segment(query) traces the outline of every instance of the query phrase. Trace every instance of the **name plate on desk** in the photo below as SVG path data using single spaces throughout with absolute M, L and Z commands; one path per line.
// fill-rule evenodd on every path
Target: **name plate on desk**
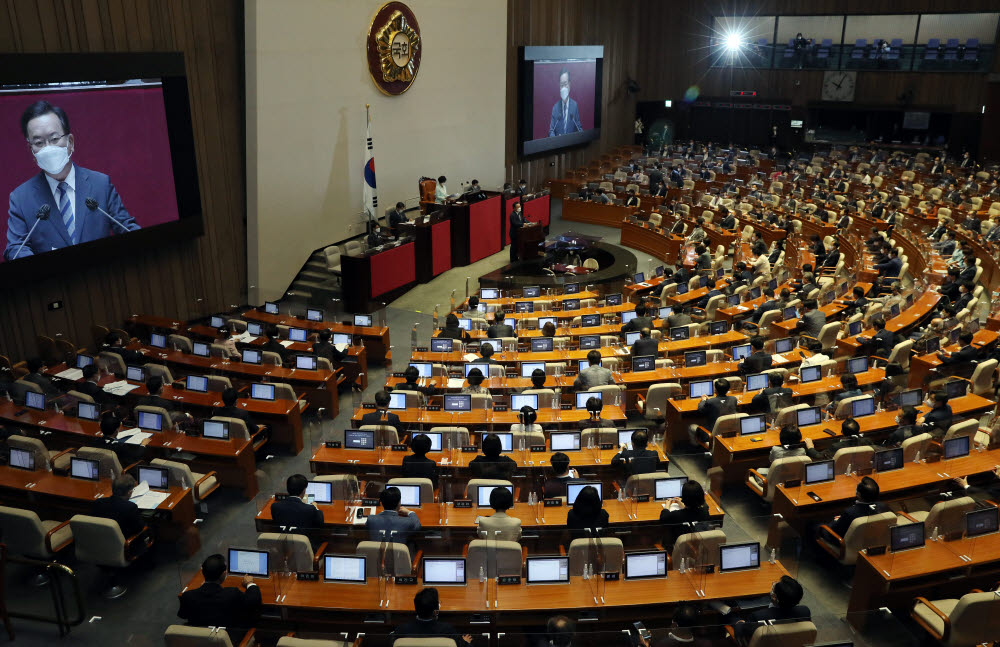
M 512 576 L 502 576 L 498 577 L 498 585 L 519 585 L 521 582 L 521 577 L 514 575 Z
M 561 498 L 547 498 L 543 500 L 545 507 L 560 507 L 564 504 Z
M 650 498 L 650 495 L 646 494 L 642 494 L 644 495 L 637 495 L 636 499 L 637 503 L 644 503 L 649 502 Z
M 789 489 L 800 487 L 802 483 L 802 479 L 791 479 L 784 482 L 784 488 Z
M 455 499 L 453 502 L 453 507 L 457 509 L 462 508 L 472 508 L 472 499 Z
M 479 452 L 477 447 L 473 445 L 468 445 L 470 446 L 462 446 L 461 448 L 461 452 L 464 453 L 475 453 Z
M 416 585 L 418 580 L 417 576 L 395 576 L 394 580 L 395 584 L 404 585 Z
M 873 546 L 866 549 L 866 554 L 870 556 L 876 556 L 885 554 L 887 549 L 885 545 L 879 546 Z
M 376 409 L 376 406 L 374 402 L 370 402 L 372 403 L 362 403 L 361 408 L 364 409 Z
M 441 411 L 442 409 L 441 405 L 430 405 L 426 407 L 426 411 Z
M 395 444 L 391 445 L 391 450 L 394 451 L 407 451 L 408 449 L 407 445 L 403 444 Z
M 605 581 L 619 581 L 620 577 L 620 573 L 616 572 L 609 573 L 603 573 L 603 577 Z
M 296 572 L 296 579 L 300 581 L 319 581 L 319 573 L 316 571 L 312 571 L 308 572 Z
M 571 404 L 561 404 L 561 410 L 573 410 L 573 405 Z
M 375 506 L 379 505 L 379 499 L 375 498 L 362 498 L 362 506 L 369 507 Z
M 397 378 L 401 378 L 405 377 L 404 373 L 400 372 L 393 372 L 391 376 Z
M 287 500 L 290 496 L 286 493 L 275 493 L 273 498 L 277 501 Z
M 546 446 L 544 445 L 531 445 L 530 447 L 530 451 L 533 452 L 545 452 L 546 450 Z
M 601 443 L 600 445 L 600 449 L 603 450 L 611 450 L 615 449 L 615 444 L 613 443 Z
M 415 352 L 428 352 L 428 347 L 419 347 L 419 346 L 415 348 Z
M 342 442 L 340 441 L 326 441 L 325 443 L 325 447 L 333 449 L 337 449 L 342 447 Z
M 493 411 L 496 412 L 507 412 L 509 408 L 507 405 L 494 405 L 493 407 Z

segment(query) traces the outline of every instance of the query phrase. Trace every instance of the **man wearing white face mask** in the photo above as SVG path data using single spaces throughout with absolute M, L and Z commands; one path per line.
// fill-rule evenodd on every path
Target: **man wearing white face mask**
M 576 101 L 569 97 L 570 83 L 570 72 L 564 67 L 559 74 L 559 82 L 560 100 L 556 102 L 552 109 L 549 132 L 550 137 L 568 134 L 582 131 L 578 106 Z
M 99 239 L 111 235 L 141 229 L 124 207 L 120 197 L 107 175 L 77 166 L 70 160 L 76 147 L 66 112 L 42 99 L 30 105 L 22 114 L 20 126 L 29 148 L 42 172 L 14 189 L 9 198 L 7 245 L 3 253 L 8 261 Z M 106 217 L 100 210 L 106 212 L 111 218 Z

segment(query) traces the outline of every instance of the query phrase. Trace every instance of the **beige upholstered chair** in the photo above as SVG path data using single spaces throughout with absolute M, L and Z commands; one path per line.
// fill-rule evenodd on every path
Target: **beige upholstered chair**
M 875 451 L 873 447 L 867 446 L 860 446 L 856 447 L 846 447 L 839 450 L 833 456 L 835 474 L 845 474 L 849 465 L 852 472 L 856 472 L 860 469 L 866 469 L 871 467 Z
M 944 647 L 962 647 L 987 643 L 996 639 L 1000 634 L 1000 601 L 995 592 L 971 592 L 958 599 L 942 599 L 930 601 L 923 597 L 916 597 L 911 615 L 916 622 Z
M 154 466 L 164 467 L 169 470 L 171 481 L 176 482 L 179 486 L 191 489 L 195 503 L 200 503 L 210 494 L 219 488 L 221 484 L 215 471 L 211 471 L 205 474 L 193 472 L 187 463 L 156 458 L 149 463 Z
M 69 469 L 72 450 L 70 449 L 60 451 L 48 450 L 40 439 L 24 436 L 14 435 L 7 438 L 8 447 L 20 449 L 31 452 L 34 457 L 35 469 L 50 472 L 54 469 L 64 471 Z
M 166 647 L 233 647 L 227 632 L 223 629 L 196 627 L 184 625 L 171 625 L 166 630 L 164 636 L 164 643 Z
M 469 480 L 466 490 L 466 497 L 471 499 L 474 501 L 478 501 L 478 489 L 481 487 L 497 487 L 501 486 L 506 487 L 512 487 L 513 485 L 510 481 L 498 479 L 482 479 L 474 478 Z
M 469 581 L 479 578 L 480 567 L 484 569 L 488 577 L 521 575 L 523 562 L 523 554 L 521 545 L 515 541 L 510 541 L 486 539 L 476 539 L 469 542 L 466 563 L 466 576 Z
M 360 428 L 361 431 L 373 431 L 376 446 L 390 446 L 394 444 L 398 444 L 400 441 L 397 430 L 393 426 L 385 425 L 362 425 Z
M 146 533 L 142 532 L 130 538 L 124 537 L 118 523 L 114 520 L 77 514 L 69 520 L 74 540 L 76 561 L 95 564 L 114 573 L 129 566 L 139 555 L 138 549 Z M 126 587 L 117 583 L 113 574 L 110 587 L 104 592 L 105 597 L 113 599 L 121 596 L 127 591 Z
M 640 396 L 637 404 L 640 412 L 648 419 L 654 420 L 665 417 L 667 401 L 671 398 L 676 396 L 682 392 L 682 386 L 678 383 L 661 383 L 651 385 L 648 389 L 644 398 Z
M 832 556 L 838 560 L 842 565 L 849 566 L 856 564 L 859 551 L 872 546 L 884 546 L 889 544 L 890 528 L 897 524 L 897 516 L 892 512 L 885 512 L 854 519 L 843 538 L 837 537 L 826 524 L 821 527 L 827 533 L 821 533 L 817 538 L 817 543 Z
M 366 577 L 378 577 L 381 572 L 398 576 L 410 576 L 416 568 L 412 563 L 410 552 L 406 544 L 397 542 L 361 541 L 356 548 L 356 554 L 366 556 Z
M 454 448 L 470 445 L 470 434 L 468 428 L 464 427 L 455 427 L 443 426 L 441 427 L 432 427 L 429 432 L 442 434 L 442 447 L 450 446 Z
M 356 475 L 350 475 L 340 474 L 338 475 L 322 475 L 313 477 L 312 480 L 320 482 L 328 482 L 332 483 L 332 500 L 350 500 L 356 497 L 360 490 L 358 481 Z
M 5 542 L 10 553 L 40 560 L 51 560 L 59 552 L 73 542 L 73 536 L 68 522 L 42 521 L 34 511 L 4 506 L 0 506 L 0 526 L 3 530 Z
M 811 462 L 808 456 L 793 456 L 778 459 L 771 463 L 766 476 L 753 469 L 749 470 L 746 482 L 747 486 L 756 494 L 762 497 L 768 504 L 772 502 L 777 485 L 789 480 L 802 478 L 805 463 Z
M 274 571 L 295 572 L 302 572 L 313 571 L 317 569 L 317 565 L 322 553 L 314 554 L 309 537 L 303 534 L 289 533 L 271 533 L 265 532 L 258 535 L 256 548 L 269 553 L 269 568 Z
M 722 529 L 697 532 L 688 532 L 677 537 L 671 555 L 671 566 L 676 569 L 680 567 L 681 559 L 688 560 L 690 564 L 699 565 L 716 564 L 719 556 L 719 547 L 727 542 L 727 537 Z
M 964 531 L 965 513 L 976 508 L 976 501 L 970 497 L 964 496 L 958 498 L 943 500 L 936 503 L 928 510 L 910 510 L 900 513 L 900 525 L 910 522 L 925 522 L 925 531 L 929 536 L 935 527 L 940 535 L 949 535 L 960 534 Z
M 628 477 L 624 485 L 624 491 L 626 495 L 635 497 L 643 495 L 648 495 L 652 496 L 654 493 L 654 484 L 657 479 L 667 478 L 668 474 L 664 471 L 632 475 Z
M 173 429 L 174 425 L 170 414 L 165 408 L 161 407 L 146 405 L 139 405 L 134 408 L 134 413 L 137 421 L 139 413 L 158 414 L 161 418 L 161 430 L 166 431 Z
M 402 477 L 389 479 L 386 485 L 387 487 L 394 486 L 411 486 L 416 485 L 420 487 L 420 502 L 423 504 L 433 503 L 435 499 L 433 482 L 429 479 L 425 478 L 410 478 Z
M 103 448 L 93 447 L 81 447 L 76 450 L 75 454 L 77 458 L 95 460 L 99 462 L 99 472 L 101 477 L 114 479 L 121 475 L 124 471 L 116 454 L 111 450 Z
M 621 539 L 615 538 L 604 537 L 595 539 L 582 538 L 573 540 L 570 544 L 568 551 L 569 561 L 569 572 L 571 576 L 582 576 L 585 564 L 593 564 L 595 572 L 621 572 L 624 559 L 624 547 Z
M 818 630 L 812 621 L 800 621 L 787 623 L 778 623 L 770 625 L 761 625 L 752 635 L 747 647 L 803 647 L 815 642 Z

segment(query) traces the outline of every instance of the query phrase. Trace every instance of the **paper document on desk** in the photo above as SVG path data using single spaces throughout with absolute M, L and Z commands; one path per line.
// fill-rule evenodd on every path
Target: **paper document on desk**
M 141 433 L 141 429 L 137 427 L 119 431 L 116 437 L 119 440 L 124 440 L 128 438 L 137 433 Z
M 103 390 L 108 393 L 119 396 L 124 395 L 137 388 L 138 388 L 138 385 L 129 384 L 126 380 L 120 380 L 108 384 L 103 387 Z
M 129 499 L 141 509 L 151 510 L 156 508 L 169 497 L 169 493 L 154 491 L 151 490 L 138 497 L 133 496 Z
M 64 379 L 76 381 L 83 377 L 83 373 L 81 369 L 77 368 L 70 368 L 56 374 L 56 377 Z
M 247 331 L 245 331 L 239 335 L 233 337 L 233 340 L 238 343 L 253 343 L 258 338 L 252 335 Z
M 346 352 L 350 346 L 349 344 L 342 343 L 340 344 L 334 344 L 335 348 L 339 351 L 342 352 Z
M 285 340 L 278 342 L 285 348 L 287 348 L 291 346 L 294 342 L 289 340 Z
M 467 353 L 462 357 L 463 361 L 468 362 L 473 362 L 478 359 L 479 359 L 479 355 L 478 355 L 474 353 Z
M 128 439 L 124 441 L 126 445 L 127 444 L 140 445 L 144 441 L 152 437 L 152 433 L 142 432 L 141 431 L 132 435 Z
M 147 481 L 141 481 L 133 490 L 129 498 L 139 498 L 149 492 L 149 486 Z
M 776 362 L 781 363 L 789 361 L 789 360 L 782 355 L 780 354 L 776 354 L 772 356 L 773 363 L 774 362 Z
M 447 388 L 451 389 L 462 388 L 465 382 L 464 378 L 448 378 Z

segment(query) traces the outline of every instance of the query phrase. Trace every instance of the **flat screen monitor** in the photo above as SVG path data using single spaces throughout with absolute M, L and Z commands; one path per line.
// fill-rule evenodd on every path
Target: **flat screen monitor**
M 586 391 L 584 392 L 577 392 L 575 395 L 575 399 L 576 409 L 586 409 L 587 401 L 591 398 L 596 398 L 601 401 L 603 406 L 602 392 L 596 391 Z
M 279 314 L 278 304 L 274 302 L 265 302 L 264 306 L 265 308 L 265 312 L 269 314 Z
M 687 477 L 668 477 L 654 480 L 654 496 L 655 500 L 661 501 L 674 498 L 679 498 L 681 495 L 681 489 L 688 479 Z
M 522 296 L 525 298 L 536 298 L 541 296 L 541 290 L 540 286 L 525 286 L 522 291 Z
M 501 452 L 509 452 L 513 450 L 513 432 L 494 432 L 484 431 L 480 433 L 480 446 L 482 445 L 482 441 L 487 436 L 491 434 L 495 435 L 501 440 Z
M 894 303 L 890 308 L 890 317 L 893 318 L 898 316 L 900 311 L 900 308 L 898 303 Z
M 399 392 L 390 392 L 390 401 L 388 405 L 388 409 L 393 410 L 402 410 L 406 409 L 406 394 Z
M 650 371 L 655 369 L 655 364 L 656 356 L 652 355 L 648 355 L 646 356 L 637 356 L 632 358 L 632 372 Z
M 599 496 L 603 499 L 602 483 L 598 481 L 572 481 L 567 484 L 567 504 L 572 505 L 575 501 L 577 496 L 585 487 L 592 486 L 597 490 Z
M 250 322 L 247 325 L 247 331 L 250 335 L 255 337 L 263 335 L 264 333 L 262 324 L 258 323 Z
M 542 330 L 546 324 L 551 323 L 554 327 L 558 327 L 558 321 L 557 317 L 540 317 L 538 320 L 538 328 Z
M 597 349 L 601 347 L 601 340 L 599 335 L 584 335 L 579 338 L 580 349 Z
M 130 381 L 144 382 L 146 377 L 144 368 L 139 366 L 127 366 L 126 373 L 126 379 Z
M 38 393 L 31 391 L 27 391 L 25 394 L 25 403 L 27 408 L 42 411 L 44 411 L 46 407 L 46 398 L 44 394 Z
M 220 316 L 211 316 L 210 319 L 210 326 L 217 329 L 225 326 L 225 320 Z
M 99 481 L 99 460 L 83 459 L 75 457 L 71 457 L 70 462 L 70 477 L 92 481 Z
M 874 398 L 870 397 L 865 397 L 851 402 L 851 415 L 855 418 L 863 416 L 871 415 L 875 413 L 875 405 Z
M 692 367 L 705 366 L 707 362 L 707 351 L 703 350 L 693 351 L 684 353 L 684 363 L 686 367 Z
M 726 334 L 729 330 L 729 323 L 725 321 L 715 321 L 710 324 L 710 334 L 715 335 L 721 335 Z
M 369 314 L 355 314 L 353 318 L 353 325 L 357 327 L 372 327 L 373 317 Z
M 970 452 L 970 436 L 959 436 L 954 438 L 943 440 L 943 456 L 944 460 L 968 456 Z
M 655 268 L 655 275 L 659 277 L 663 276 L 664 274 L 664 267 L 665 266 L 661 265 Z
M 554 347 L 554 339 L 550 337 L 537 337 L 531 339 L 531 352 L 551 352 Z
M 590 365 L 589 360 L 578 360 L 577 364 L 578 366 L 578 372 L 581 372 L 587 369 Z M 599 363 L 598 366 L 603 366 L 603 363 Z
M 269 568 L 268 563 L 268 552 L 258 550 L 234 548 L 229 548 L 228 570 L 230 574 L 241 575 L 249 575 L 259 577 L 267 577 Z
M 740 436 L 761 434 L 766 432 L 765 415 L 755 415 L 753 416 L 749 416 L 739 419 L 740 425 Z
M 926 346 L 926 353 L 934 353 L 939 351 L 940 347 L 940 338 L 936 338 L 927 339 Z
M 82 369 L 89 365 L 92 365 L 94 362 L 94 357 L 84 354 L 78 354 L 76 357 L 76 368 Z
M 366 431 L 349 429 L 344 432 L 344 443 L 343 445 L 345 449 L 354 449 L 373 450 L 375 447 L 374 431 L 364 430 Z
M 914 522 L 890 527 L 890 551 L 895 552 L 922 547 L 925 541 L 925 531 L 923 522 Z
M 528 584 L 549 584 L 566 583 L 570 582 L 569 567 L 569 558 L 561 556 L 548 557 L 544 556 L 526 557 L 526 580 Z
M 460 412 L 471 411 L 471 394 L 445 394 L 443 397 L 443 410 L 450 412 Z
M 534 303 L 531 301 L 516 301 L 514 309 L 515 313 L 533 313 L 534 309 Z
M 683 295 L 687 293 L 690 289 L 688 283 L 681 283 L 677 285 L 676 291 L 677 295 Z
M 204 420 L 202 428 L 202 435 L 206 438 L 221 440 L 230 440 L 230 434 L 229 423 L 224 421 Z
M 848 325 L 848 336 L 855 336 L 859 334 L 862 330 L 863 322 L 859 320 L 859 321 L 850 322 Z
M 274 401 L 276 397 L 276 388 L 274 384 L 258 383 L 252 383 L 250 389 L 250 399 L 270 401 Z
M 564 285 L 564 294 L 579 294 L 580 290 L 580 285 L 577 283 L 572 283 Z
M 898 403 L 900 407 L 907 407 L 905 406 L 915 407 L 919 406 L 923 400 L 923 392 L 921 388 L 902 391 L 898 397 Z
M 244 349 L 242 352 L 242 359 L 243 363 L 258 365 L 262 363 L 262 352 L 255 349 Z
M 296 362 L 295 366 L 297 370 L 307 370 L 314 371 L 318 369 L 318 358 L 313 355 L 302 354 L 295 357 Z
M 752 348 L 750 344 L 744 344 L 731 347 L 731 356 L 734 361 L 740 361 L 749 357 L 752 353 Z
M 719 572 L 728 572 L 759 568 L 760 564 L 760 547 L 759 542 L 747 542 L 749 543 L 731 544 L 720 545 Z
M 855 357 L 847 360 L 846 365 L 846 373 L 857 374 L 862 373 L 868 370 L 868 357 Z
M 800 371 L 800 382 L 804 384 L 822 380 L 822 366 L 815 365 L 810 366 L 802 367 Z
M 709 276 L 705 275 L 703 275 L 699 277 L 699 284 L 701 288 L 707 287 L 710 281 L 710 280 Z
M 510 397 L 510 411 L 520 411 L 524 406 L 528 406 L 537 411 L 538 407 L 538 394 L 512 394 Z
M 554 431 L 550 433 L 550 447 L 551 451 L 575 451 L 581 449 L 581 432 L 577 431 L 565 432 L 556 432 Z
M 966 394 L 967 386 L 968 383 L 964 380 L 954 380 L 947 383 L 945 389 L 947 395 L 949 399 L 961 397 Z
M 672 307 L 660 307 L 657 312 L 659 318 L 666 319 L 674 313 Z
M 834 464 L 834 460 L 826 460 L 824 461 L 818 461 L 805 464 L 804 479 L 804 484 L 809 485 L 825 482 L 833 481 L 835 477 Z
M 454 349 L 454 340 L 447 338 L 435 338 L 431 340 L 431 352 L 452 352 Z
M 637 341 L 641 338 L 641 332 L 635 331 L 637 332 L 627 332 L 625 340 L 626 345 L 631 346 Z
M 762 289 L 759 286 L 751 288 L 749 292 L 751 300 L 754 300 L 760 298 L 762 293 Z
M 298 328 L 289 328 L 288 339 L 294 342 L 306 342 L 308 338 L 308 332 L 306 329 Z
M 782 353 L 789 352 L 794 349 L 795 340 L 792 338 L 783 338 L 774 341 L 774 353 Z
M 469 318 L 458 318 L 459 329 L 466 331 L 470 331 L 472 326 L 472 320 Z
M 500 290 L 496 288 L 480 288 L 480 299 L 485 300 L 500 299 Z
M 443 432 L 434 432 L 414 430 L 410 432 L 411 444 L 412 446 L 412 440 L 421 435 L 427 436 L 431 443 L 430 452 L 437 452 L 442 451 L 443 441 Z
M 152 333 L 150 337 L 150 346 L 158 348 L 166 348 L 166 336 L 162 334 L 158 333 Z
M 756 391 L 761 390 L 767 387 L 769 378 L 768 374 L 762 373 L 754 374 L 746 376 L 745 391 Z
M 346 333 L 334 333 L 333 336 L 332 343 L 337 346 L 343 345 L 344 346 L 349 347 L 353 345 L 353 335 Z M 432 347 L 434 341 L 432 339 Z M 450 340 L 444 340 L 447 341 L 452 341 Z
M 161 490 L 169 490 L 169 470 L 165 468 L 145 466 L 138 467 L 138 481 L 147 483 L 149 488 Z
M 333 497 L 332 483 L 323 481 L 308 481 L 305 493 L 309 497 L 317 504 L 328 504 L 332 503 Z
M 420 507 L 421 503 L 420 493 L 421 489 L 419 485 L 400 485 L 394 484 L 387 487 L 393 487 L 399 490 L 400 494 L 400 502 L 403 507 Z
M 807 407 L 796 411 L 797 426 L 801 427 L 819 424 L 822 420 L 822 411 L 820 407 Z
M 323 555 L 323 578 L 325 582 L 348 583 L 358 583 L 363 584 L 367 582 L 366 573 L 366 555 Z
M 667 560 L 666 551 L 641 551 L 639 552 L 626 553 L 624 567 L 626 580 L 657 578 L 667 577 Z
M 586 314 L 581 316 L 581 327 L 596 327 L 601 325 L 601 314 Z
M 455 558 L 447 557 L 437 558 L 426 557 L 422 559 L 423 572 L 423 585 L 464 585 L 466 581 L 466 560 L 462 558 Z
M 783 313 L 783 319 L 788 320 L 797 318 L 797 311 L 795 306 L 784 308 Z
M 580 309 L 581 305 L 581 300 L 576 298 L 572 299 L 565 299 L 562 303 L 562 307 L 563 311 L 571 311 Z
M 203 393 L 208 391 L 208 380 L 206 376 L 192 375 L 186 376 L 186 389 L 190 391 Z
M 714 393 L 714 386 L 712 380 L 703 380 L 699 381 L 693 381 L 689 383 L 689 397 L 693 399 L 705 396 L 711 397 Z
M 430 362 L 410 362 L 408 366 L 413 367 L 417 369 L 419 378 L 431 378 L 433 374 L 433 364 Z
M 633 434 L 638 431 L 642 431 L 647 432 L 648 437 L 648 429 L 642 428 L 630 428 L 628 429 L 618 429 L 618 447 L 624 446 L 628 449 L 632 449 L 632 445 L 631 438 Z
M 505 487 L 513 496 L 513 486 L 481 486 L 477 488 L 478 499 L 477 502 L 477 507 L 490 507 L 490 498 L 492 491 L 498 487 Z
M 977 510 L 970 511 L 965 514 L 965 520 L 966 536 L 971 537 L 994 533 L 1000 531 L 1000 508 L 994 507 L 990 507 Z
M 732 306 L 737 306 L 740 304 L 741 296 L 740 294 L 733 294 L 726 297 L 726 301 L 727 305 Z
M 162 430 L 163 420 L 163 416 L 158 413 L 141 411 L 137 413 L 137 426 L 141 429 L 148 431 L 153 431 L 158 432 Z
M 100 416 L 100 410 L 96 404 L 80 401 L 77 405 L 77 418 L 94 421 L 98 420 Z
M 873 459 L 873 465 L 874 471 L 880 473 L 900 469 L 905 465 L 903 461 L 904 457 L 902 448 L 894 448 L 887 450 L 876 452 Z
M 608 294 L 606 297 L 606 306 L 620 306 L 622 303 L 622 293 L 616 293 L 614 294 Z
M 8 466 L 30 471 L 35 469 L 34 454 L 28 450 L 17 448 L 9 447 Z
M 522 378 L 530 378 L 532 374 L 535 370 L 540 370 L 545 371 L 545 362 L 522 362 L 520 366 L 520 374 Z
M 643 283 L 645 280 L 645 274 L 642 272 L 638 272 L 633 275 L 633 282 L 636 283 Z
M 324 314 L 323 310 L 310 308 L 306 310 L 306 320 L 313 322 L 322 322 L 324 318 Z
M 638 316 L 634 311 L 630 312 L 623 312 L 621 315 L 621 324 L 627 324 Z

